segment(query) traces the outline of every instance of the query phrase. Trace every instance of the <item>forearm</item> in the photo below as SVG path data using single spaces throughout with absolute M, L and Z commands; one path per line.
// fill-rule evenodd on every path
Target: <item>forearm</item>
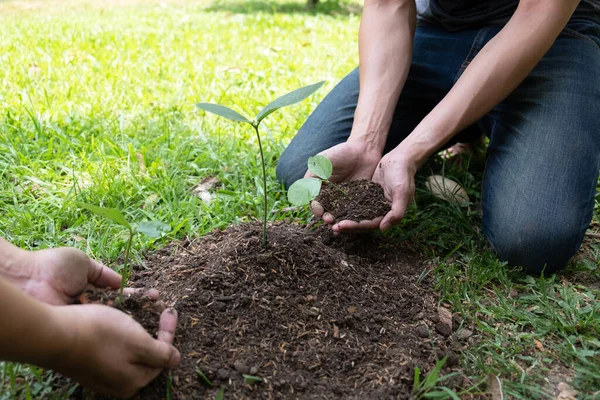
M 0 276 L 0 360 L 29 363 L 49 368 L 68 349 L 69 335 L 68 329 L 60 324 L 53 311 L 52 307 L 39 302 L 21 291 Z
M 354 123 L 349 141 L 357 140 L 366 142 L 370 150 L 383 151 L 395 108 L 409 71 L 412 55 L 412 44 L 416 23 L 416 8 L 414 0 L 366 0 L 361 21 L 359 36 L 359 54 L 360 90 L 358 102 L 354 117 Z
M 544 55 L 548 51 L 576 8 L 578 0 L 548 0 L 544 1 L 522 1 L 510 21 L 477 55 L 448 94 L 398 147 L 394 151 L 405 157 L 409 157 L 419 165 L 457 133 L 478 120 L 509 95 L 529 74 Z

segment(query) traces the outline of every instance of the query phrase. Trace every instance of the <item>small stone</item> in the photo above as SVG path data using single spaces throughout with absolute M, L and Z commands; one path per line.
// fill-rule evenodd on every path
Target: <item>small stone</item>
M 251 366 L 250 373 L 252 375 L 256 375 L 258 373 L 259 369 L 257 366 L 253 366 L 252 368 Z
M 427 325 L 423 324 L 417 326 L 415 330 L 416 334 L 421 338 L 428 338 L 429 336 L 429 329 Z
M 249 371 L 249 367 L 242 361 L 235 361 L 234 366 L 235 370 L 243 374 L 247 374 Z
M 450 367 L 454 367 L 458 365 L 459 363 L 459 358 L 457 354 L 453 352 L 448 352 L 446 356 L 447 357 L 446 366 Z
M 223 380 L 228 380 L 229 378 L 229 374 L 228 370 L 222 368 L 217 371 L 217 375 L 218 379 Z
M 467 329 L 461 329 L 457 332 L 456 333 L 456 338 L 457 340 L 462 341 L 467 339 L 473 335 L 473 333 L 471 330 Z
M 452 330 L 451 325 L 448 324 L 442 321 L 441 321 L 436 324 L 436 331 L 440 334 L 446 337 L 448 337 L 452 334 Z

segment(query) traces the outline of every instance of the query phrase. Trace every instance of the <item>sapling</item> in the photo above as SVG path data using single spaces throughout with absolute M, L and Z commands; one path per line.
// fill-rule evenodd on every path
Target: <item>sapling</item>
M 268 205 L 267 190 L 266 167 L 259 129 L 260 123 L 269 115 L 279 109 L 299 102 L 305 99 L 312 94 L 322 86 L 325 82 L 319 82 L 293 91 L 278 98 L 263 108 L 257 115 L 255 120 L 251 121 L 241 114 L 227 107 L 221 105 L 209 103 L 200 103 L 196 106 L 205 111 L 215 114 L 233 121 L 248 123 L 255 131 L 258 142 L 262 167 L 263 183 L 263 204 L 264 208 L 263 217 L 263 225 L 262 246 L 266 248 L 267 242 L 267 227 Z
M 298 180 L 292 184 L 288 190 L 288 198 L 289 202 L 297 206 L 302 206 L 309 203 L 319 195 L 323 182 L 326 182 L 337 189 L 347 198 L 347 193 L 328 179 L 332 176 L 333 169 L 332 164 L 326 156 L 318 155 L 308 158 L 308 170 L 317 177 L 303 178 Z
M 105 208 L 80 202 L 75 202 L 78 206 L 114 222 L 128 229 L 129 235 L 125 256 L 125 260 L 122 272 L 121 271 L 122 278 L 119 295 L 119 299 L 122 304 L 123 300 L 123 290 L 130 276 L 131 272 L 129 262 L 129 258 L 133 237 L 138 232 L 150 237 L 155 238 L 159 237 L 164 233 L 170 231 L 170 226 L 159 221 L 146 221 L 138 223 L 135 227 L 130 224 L 120 210 L 113 208 Z

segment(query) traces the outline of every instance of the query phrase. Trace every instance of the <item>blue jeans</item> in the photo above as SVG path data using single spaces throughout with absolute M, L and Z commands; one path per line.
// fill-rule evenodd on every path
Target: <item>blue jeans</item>
M 564 267 L 580 246 L 592 216 L 600 162 L 600 18 L 584 17 L 571 20 L 552 47 L 522 84 L 506 99 L 475 124 L 457 135 L 453 140 L 463 142 L 485 133 L 489 139 L 482 191 L 483 231 L 500 258 L 512 265 L 521 265 L 530 273 L 553 272 Z M 385 153 L 397 146 L 447 93 L 471 61 L 486 43 L 498 33 L 499 27 L 451 32 L 430 24 L 420 23 L 415 34 L 413 60 L 407 81 L 397 105 L 387 140 Z M 277 176 L 287 187 L 305 174 L 308 157 L 347 140 L 350 133 L 359 90 L 358 70 L 354 70 L 331 91 L 308 119 L 282 155 L 277 166 Z

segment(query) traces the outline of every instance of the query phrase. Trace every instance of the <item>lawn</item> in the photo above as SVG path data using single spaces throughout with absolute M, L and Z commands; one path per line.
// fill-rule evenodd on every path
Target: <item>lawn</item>
M 357 64 L 357 37 L 360 9 L 356 3 L 326 1 L 309 13 L 299 1 L 137 1 L 0 1 L 0 235 L 19 246 L 32 249 L 72 245 L 113 266 L 122 254 L 128 238 L 123 230 L 76 208 L 75 200 L 121 209 L 132 221 L 159 220 L 172 226 L 168 237 L 156 240 L 138 236 L 134 243 L 134 260 L 173 239 L 201 236 L 217 228 L 261 217 L 260 157 L 253 130 L 197 111 L 194 104 L 202 100 L 228 105 L 247 115 L 255 115 L 269 100 L 298 87 L 325 79 L 326 86 L 305 102 L 269 116 L 264 129 L 271 219 L 295 218 L 306 221 L 311 217 L 306 210 L 289 211 L 285 193 L 273 177 L 277 157 L 321 98 Z M 474 396 L 488 391 L 485 381 L 490 374 L 497 375 L 508 398 L 550 398 L 560 382 L 569 382 L 586 399 L 600 398 L 600 247 L 597 234 L 588 236 L 583 250 L 569 270 L 561 275 L 537 279 L 506 268 L 489 250 L 482 235 L 477 207 L 461 208 L 430 200 L 419 192 L 415 203 L 394 234 L 409 241 L 427 257 L 443 302 L 462 314 L 465 326 L 474 327 L 473 345 L 462 349 L 461 364 L 469 385 L 459 397 Z M 53 375 L 35 368 L 0 363 L 0 399 L 59 397 L 52 390 Z M 482 175 L 475 162 L 467 169 L 447 165 L 444 172 L 464 185 L 476 203 Z M 221 184 L 209 205 L 191 191 L 205 177 L 216 177 Z M 597 232 L 600 224 L 600 201 L 598 197 L 592 232 Z

